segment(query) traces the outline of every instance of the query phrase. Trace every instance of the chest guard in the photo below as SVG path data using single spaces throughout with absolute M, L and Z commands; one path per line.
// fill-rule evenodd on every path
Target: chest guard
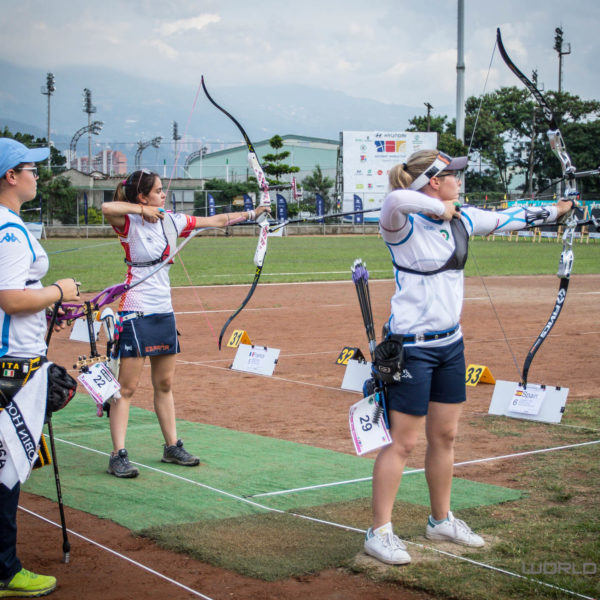
M 413 274 L 417 274 L 429 276 L 434 275 L 449 270 L 463 270 L 467 260 L 468 254 L 468 241 L 469 235 L 461 219 L 450 220 L 450 227 L 455 244 L 454 251 L 445 264 L 435 270 L 427 271 L 421 271 L 412 269 L 398 265 L 395 261 L 392 261 L 395 268 L 400 271 Z
M 154 259 L 147 261 L 138 261 L 140 262 L 131 261 L 126 258 L 123 260 L 128 266 L 139 267 L 146 267 L 153 266 L 161 262 L 167 258 L 175 247 L 178 235 L 176 226 L 172 217 L 169 213 L 165 213 L 164 219 L 160 221 L 161 226 L 166 245 L 160 256 Z

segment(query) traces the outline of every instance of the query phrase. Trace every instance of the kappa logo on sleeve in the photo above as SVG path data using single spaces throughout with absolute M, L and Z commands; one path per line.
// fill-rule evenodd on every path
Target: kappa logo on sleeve
M 7 242 L 12 243 L 16 242 L 21 243 L 21 242 L 17 236 L 14 233 L 8 232 L 1 238 L 0 239 L 0 243 Z

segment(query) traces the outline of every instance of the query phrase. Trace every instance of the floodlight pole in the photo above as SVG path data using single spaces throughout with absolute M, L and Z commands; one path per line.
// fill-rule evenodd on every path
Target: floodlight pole
M 84 105 L 83 112 L 88 113 L 88 173 L 92 172 L 91 138 L 92 132 L 92 126 L 91 115 L 97 111 L 96 107 L 92 103 L 91 90 L 84 88 Z
M 464 122 L 465 118 L 464 95 L 464 77 L 465 73 L 464 52 L 464 0 L 457 0 L 458 7 L 457 32 L 457 64 L 456 68 L 457 72 L 456 112 L 456 138 L 464 143 Z
M 47 137 L 48 147 L 50 152 L 47 163 L 50 170 L 51 166 L 51 101 L 51 97 L 56 88 L 55 87 L 55 79 L 53 73 L 47 73 L 46 86 L 42 86 L 41 91 L 42 94 L 47 96 Z
M 558 87 L 558 91 L 560 95 L 562 88 L 562 78 L 563 62 L 562 57 L 571 53 L 571 47 L 570 43 L 566 43 L 565 46 L 567 50 L 563 51 L 563 32 L 562 28 L 558 27 L 555 30 L 555 41 L 554 48 L 557 52 L 559 57 L 559 64 Z
M 175 168 L 174 177 L 177 178 L 177 174 L 178 152 L 178 141 L 182 139 L 178 132 L 178 125 L 176 121 L 173 121 L 172 136 L 174 143 L 174 153 L 175 157 L 174 164 Z
M 162 136 L 157 136 L 151 140 L 138 142 L 138 148 L 136 152 L 134 160 L 135 162 L 135 169 L 140 171 L 141 165 L 141 156 L 143 151 L 147 148 L 151 146 L 157 148 L 159 147 L 162 140 Z

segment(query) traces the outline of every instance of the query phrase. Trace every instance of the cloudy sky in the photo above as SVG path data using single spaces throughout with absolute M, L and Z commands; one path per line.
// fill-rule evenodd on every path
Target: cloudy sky
M 455 104 L 456 71 L 457 1 L 441 0 L 418 2 L 411 0 L 301 0 L 293 3 L 279 0 L 78 0 L 2 0 L 0 54 L 3 60 L 24 66 L 56 71 L 65 66 L 107 66 L 156 81 L 157 88 L 173 82 L 197 85 L 203 73 L 213 88 L 223 85 L 301 83 L 386 102 L 420 106 L 426 101 L 436 106 Z M 466 95 L 478 95 L 483 91 L 494 44 L 496 27 L 501 27 L 505 44 L 514 61 L 528 74 L 537 67 L 540 82 L 547 89 L 557 89 L 558 61 L 554 45 L 555 28 L 561 26 L 573 52 L 564 58 L 563 88 L 586 98 L 600 98 L 600 79 L 598 75 L 600 2 L 592 0 L 465 0 L 465 35 Z M 485 91 L 517 83 L 496 52 Z

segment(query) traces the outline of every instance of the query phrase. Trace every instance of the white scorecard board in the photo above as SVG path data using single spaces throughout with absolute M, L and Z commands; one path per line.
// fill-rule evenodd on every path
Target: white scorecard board
M 517 382 L 497 380 L 488 413 L 495 415 L 501 415 L 520 419 L 531 420 L 549 423 L 559 423 L 562 418 L 568 396 L 569 388 L 559 388 L 552 386 L 540 386 L 536 384 L 528 384 L 524 394 L 522 389 Z M 522 397 L 531 395 L 531 399 Z M 531 394 L 526 394 L 529 389 Z M 536 397 L 539 392 L 540 396 Z

